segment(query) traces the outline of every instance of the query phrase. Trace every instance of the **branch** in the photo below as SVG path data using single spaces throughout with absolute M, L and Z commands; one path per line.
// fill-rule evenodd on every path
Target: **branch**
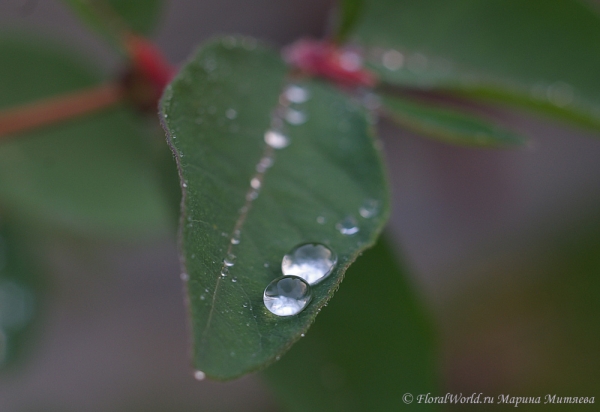
M 109 83 L 69 94 L 45 99 L 18 107 L 10 108 L 0 112 L 0 139 L 37 128 L 109 107 L 123 100 L 125 94 L 121 85 L 117 83 Z

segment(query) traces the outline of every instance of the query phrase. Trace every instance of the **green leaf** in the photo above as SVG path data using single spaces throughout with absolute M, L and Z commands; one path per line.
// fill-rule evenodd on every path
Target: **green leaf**
M 42 285 L 31 266 L 32 262 L 31 255 L 15 228 L 0 222 L 0 370 L 12 366 L 21 358 L 31 342 L 35 320 L 40 313 L 41 305 L 40 297 Z
M 356 28 L 355 39 L 367 47 L 372 66 L 384 81 L 410 87 L 440 88 L 468 95 L 523 105 L 590 126 L 600 127 L 600 16 L 577 0 L 551 0 L 540 2 L 513 0 L 460 0 L 449 2 L 430 0 L 367 0 L 363 17 Z
M 308 328 L 321 308 L 337 288 L 346 269 L 361 251 L 373 244 L 388 216 L 388 195 L 380 155 L 375 147 L 369 118 L 362 108 L 332 87 L 313 81 L 298 82 L 309 94 L 309 100 L 293 107 L 308 117 L 303 124 L 281 126 L 292 144 L 278 151 L 265 143 L 265 132 L 277 124 L 284 107 L 277 104 L 288 79 L 286 67 L 278 55 L 246 38 L 226 38 L 203 47 L 186 65 L 165 92 L 161 105 L 164 124 L 179 165 L 184 191 L 181 232 L 182 262 L 189 279 L 187 286 L 194 340 L 194 366 L 211 378 L 230 379 L 265 366 L 288 349 Z M 308 242 L 324 243 L 337 253 L 338 262 L 331 275 L 312 289 L 313 300 L 298 316 L 278 317 L 269 312 L 263 304 L 263 291 L 272 280 L 281 276 L 282 257 L 295 246 Z M 335 225 L 348 216 L 354 216 L 360 230 L 352 235 L 342 235 Z M 359 209 L 368 198 L 378 201 L 381 209 L 377 215 L 369 219 L 359 216 Z M 225 259 L 231 251 L 237 258 L 226 277 L 221 276 Z M 272 158 L 274 163 L 263 175 L 257 172 L 264 158 Z M 254 177 L 261 183 L 258 197 L 252 201 L 251 181 Z
M 394 96 L 382 96 L 381 101 L 384 113 L 400 125 L 407 129 L 429 137 L 453 144 L 474 146 L 497 147 L 520 145 L 524 144 L 525 140 L 516 134 L 498 127 L 476 117 L 457 111 L 418 103 L 414 101 Z
M 365 0 L 339 0 L 340 15 L 336 35 L 337 40 L 341 42 L 345 40 L 358 21 L 363 11 Z
M 117 107 L 3 140 L 0 144 L 0 203 L 2 211 L 22 218 L 69 229 L 73 231 L 106 235 L 148 234 L 166 230 L 168 226 L 166 207 L 158 181 L 146 152 L 149 143 L 144 140 L 148 125 L 124 107 Z M 90 68 L 70 54 L 46 44 L 8 38 L 1 38 L 0 51 L 4 63 L 0 67 L 0 109 L 85 88 L 98 83 L 100 79 Z
M 63 0 L 81 19 L 93 29 L 106 36 L 114 43 L 118 45 L 121 43 L 121 37 L 124 32 L 131 31 L 138 34 L 148 35 L 153 31 L 160 19 L 164 7 L 163 0 Z
M 405 393 L 411 393 L 416 398 L 417 394 L 437 393 L 437 350 L 432 321 L 416 295 L 404 269 L 399 266 L 390 246 L 381 240 L 373 249 L 367 251 L 348 271 L 343 286 L 334 299 L 324 310 L 305 338 L 298 342 L 290 352 L 263 373 L 288 411 L 298 412 L 363 411 L 399 411 L 405 403 L 402 398 Z M 428 411 L 437 410 L 436 405 L 421 404 L 417 408 Z

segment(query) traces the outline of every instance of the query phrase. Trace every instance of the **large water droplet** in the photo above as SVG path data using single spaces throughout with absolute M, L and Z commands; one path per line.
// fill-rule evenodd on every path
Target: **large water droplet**
M 284 95 L 288 101 L 293 103 L 300 104 L 306 102 L 309 98 L 309 92 L 305 88 L 295 85 L 291 85 L 286 88 Z
M 360 208 L 359 211 L 360 215 L 364 218 L 371 218 L 375 216 L 379 213 L 380 205 L 379 201 L 378 201 L 374 199 L 367 199 Z
M 307 118 L 306 114 L 302 111 L 289 108 L 286 112 L 285 114 L 285 118 L 287 122 L 293 125 L 300 125 L 306 122 Z
M 336 224 L 336 229 L 341 233 L 345 235 L 352 235 L 360 231 L 356 220 L 353 216 L 347 216 L 341 221 Z
M 285 135 L 277 131 L 273 130 L 269 130 L 264 134 L 264 139 L 267 144 L 275 149 L 281 149 L 287 147 L 290 143 L 290 139 Z
M 284 275 L 300 277 L 305 280 L 311 285 L 317 284 L 328 276 L 331 272 L 337 261 L 337 257 L 335 253 L 325 246 L 317 243 L 308 243 L 296 247 L 283 257 L 281 268 Z
M 194 377 L 195 379 L 200 381 L 205 379 L 206 376 L 205 373 L 199 370 L 194 372 Z
M 286 276 L 273 280 L 266 288 L 263 295 L 263 300 L 266 307 L 271 313 L 280 316 L 291 316 L 299 313 L 307 306 L 311 299 L 311 292 L 310 285 L 301 278 L 293 276 Z

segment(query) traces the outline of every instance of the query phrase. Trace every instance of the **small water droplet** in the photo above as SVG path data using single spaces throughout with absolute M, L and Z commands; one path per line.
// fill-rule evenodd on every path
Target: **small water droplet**
M 311 299 L 311 290 L 309 284 L 301 278 L 293 276 L 284 276 L 274 280 L 264 289 L 263 300 L 266 307 L 271 313 L 280 316 L 290 316 L 298 314 L 307 306 Z
M 272 157 L 262 157 L 259 163 L 256 167 L 257 172 L 262 173 L 264 173 L 267 169 L 273 165 L 273 161 Z
M 375 216 L 379 213 L 380 206 L 380 202 L 378 200 L 374 199 L 367 199 L 360 208 L 359 211 L 360 215 L 364 218 L 371 218 Z
M 290 143 L 290 139 L 285 135 L 277 131 L 273 130 L 269 130 L 264 134 L 264 139 L 267 144 L 275 149 L 281 149 L 287 147 Z
M 336 224 L 336 229 L 341 233 L 345 235 L 351 235 L 356 234 L 359 230 L 357 222 L 355 218 L 351 216 L 347 216 L 341 221 Z
M 257 190 L 260 189 L 261 185 L 261 181 L 259 179 L 255 177 L 256 178 L 252 178 L 250 183 L 252 188 Z
M 183 281 L 187 281 L 189 280 L 189 276 L 186 272 L 180 274 L 180 279 Z
M 221 277 L 224 278 L 229 274 L 229 269 L 227 267 L 223 267 L 221 270 Z
M 304 337 L 305 337 L 305 334 L 303 333 L 299 336 Z
M 195 379 L 200 381 L 205 379 L 206 376 L 205 373 L 199 370 L 194 372 L 194 377 Z
M 307 243 L 296 247 L 283 257 L 282 262 L 282 273 L 287 276 L 296 276 L 305 280 L 311 285 L 317 284 L 328 276 L 331 272 L 337 261 L 337 257 L 335 253 L 325 246 L 317 243 Z
M 241 234 L 239 229 L 236 229 L 233 234 L 233 235 L 231 239 L 231 244 L 232 244 L 236 245 L 240 243 L 240 236 Z
M 321 224 L 325 224 L 326 222 L 326 218 L 323 216 L 318 216 L 316 220 L 317 222 L 317 223 Z
M 306 122 L 307 118 L 307 116 L 304 112 L 290 108 L 288 108 L 285 114 L 285 118 L 287 122 L 293 125 L 300 125 Z
M 251 191 L 247 193 L 246 200 L 251 201 L 257 199 L 259 194 L 257 190 L 251 190 Z
M 237 278 L 235 277 L 234 277 L 230 280 L 234 283 L 238 282 L 237 281 Z
M 388 50 L 383 54 L 382 59 L 382 63 L 385 68 L 389 70 L 394 71 L 398 70 L 403 67 L 404 63 L 404 55 L 396 50 Z
M 304 88 L 300 86 L 296 85 L 291 85 L 286 88 L 284 92 L 285 98 L 289 101 L 293 103 L 300 104 L 306 102 L 310 96 L 308 91 Z
M 228 253 L 227 257 L 224 259 L 223 263 L 227 266 L 229 267 L 234 266 L 236 258 L 236 255 L 232 253 Z
M 205 295 L 201 295 L 200 298 L 200 300 L 205 300 Z
M 188 184 L 187 186 L 187 183 L 183 182 L 185 183 L 182 183 L 182 186 L 185 188 L 187 188 Z
M 235 119 L 237 116 L 237 111 L 234 109 L 231 108 L 226 111 L 226 117 L 231 120 Z

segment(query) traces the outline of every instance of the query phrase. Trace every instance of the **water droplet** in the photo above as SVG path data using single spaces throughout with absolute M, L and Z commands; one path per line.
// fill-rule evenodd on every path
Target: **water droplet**
M 285 135 L 279 132 L 273 130 L 269 130 L 264 134 L 264 139 L 267 144 L 275 149 L 281 149 L 287 147 L 290 143 L 290 139 Z
M 221 270 L 221 277 L 224 278 L 229 274 L 229 269 L 227 267 L 223 267 Z
M 306 114 L 302 111 L 289 108 L 288 108 L 285 114 L 285 118 L 287 122 L 293 125 L 300 125 L 306 122 L 307 118 Z
M 300 104 L 306 102 L 310 97 L 309 93 L 305 88 L 295 85 L 289 85 L 285 90 L 284 95 L 287 100 L 293 103 Z
M 308 243 L 296 247 L 283 257 L 281 268 L 284 275 L 289 276 L 296 276 L 305 280 L 311 285 L 317 284 L 328 276 L 331 272 L 337 261 L 337 257 L 335 253 L 325 246 L 317 243 Z
M 261 181 L 258 178 L 254 177 L 256 178 L 252 178 L 250 184 L 252 188 L 257 190 L 260 189 L 261 185 Z
M 351 235 L 356 234 L 359 230 L 357 222 L 355 218 L 351 216 L 347 216 L 341 221 L 336 224 L 336 229 L 341 233 L 345 235 Z
M 311 290 L 309 285 L 301 278 L 293 276 L 286 276 L 273 280 L 266 288 L 263 295 L 263 300 L 266 307 L 271 313 L 280 316 L 290 316 L 298 314 L 307 306 L 311 299 Z
M 182 183 L 182 186 L 185 188 L 187 188 L 188 184 L 187 186 L 187 183 L 183 182 L 185 183 Z
M 210 72 L 214 71 L 217 67 L 217 62 L 213 59 L 208 59 L 206 60 L 205 60 L 203 65 L 206 71 Z
M 235 277 L 234 277 L 230 280 L 234 283 L 238 282 L 237 281 L 237 278 Z
M 385 68 L 389 70 L 394 71 L 399 70 L 404 64 L 404 58 L 403 54 L 396 50 L 388 50 L 383 54 L 382 59 L 382 63 Z
M 326 222 L 326 218 L 323 216 L 318 216 L 316 220 L 317 222 L 317 223 L 321 224 L 325 224 Z
M 234 109 L 231 108 L 226 111 L 226 117 L 231 120 L 235 119 L 237 116 L 237 111 Z
M 259 163 L 256 167 L 257 172 L 262 173 L 264 173 L 267 169 L 273 165 L 273 161 L 272 157 L 262 157 Z
M 205 379 L 206 376 L 205 373 L 199 370 L 194 372 L 194 377 L 195 379 L 200 381 Z
M 251 201 L 257 199 L 259 194 L 258 191 L 254 190 L 253 190 L 249 192 L 248 191 L 246 198 L 246 200 Z
M 380 205 L 379 201 L 378 201 L 374 199 L 367 199 L 360 208 L 359 211 L 360 215 L 364 218 L 371 218 L 375 216 L 379 213 Z
M 303 333 L 302 332 L 301 337 L 305 337 L 305 334 Z
M 200 298 L 200 300 L 205 300 L 205 295 L 201 295 Z
M 239 229 L 236 229 L 233 234 L 232 238 L 231 239 L 231 244 L 236 245 L 240 243 L 240 237 L 241 233 Z
M 189 275 L 186 273 L 181 273 L 180 275 L 180 279 L 183 281 L 188 281 L 189 279 Z
M 229 267 L 234 266 L 236 258 L 236 255 L 232 253 L 228 253 L 227 257 L 224 259 L 223 263 L 227 266 Z

